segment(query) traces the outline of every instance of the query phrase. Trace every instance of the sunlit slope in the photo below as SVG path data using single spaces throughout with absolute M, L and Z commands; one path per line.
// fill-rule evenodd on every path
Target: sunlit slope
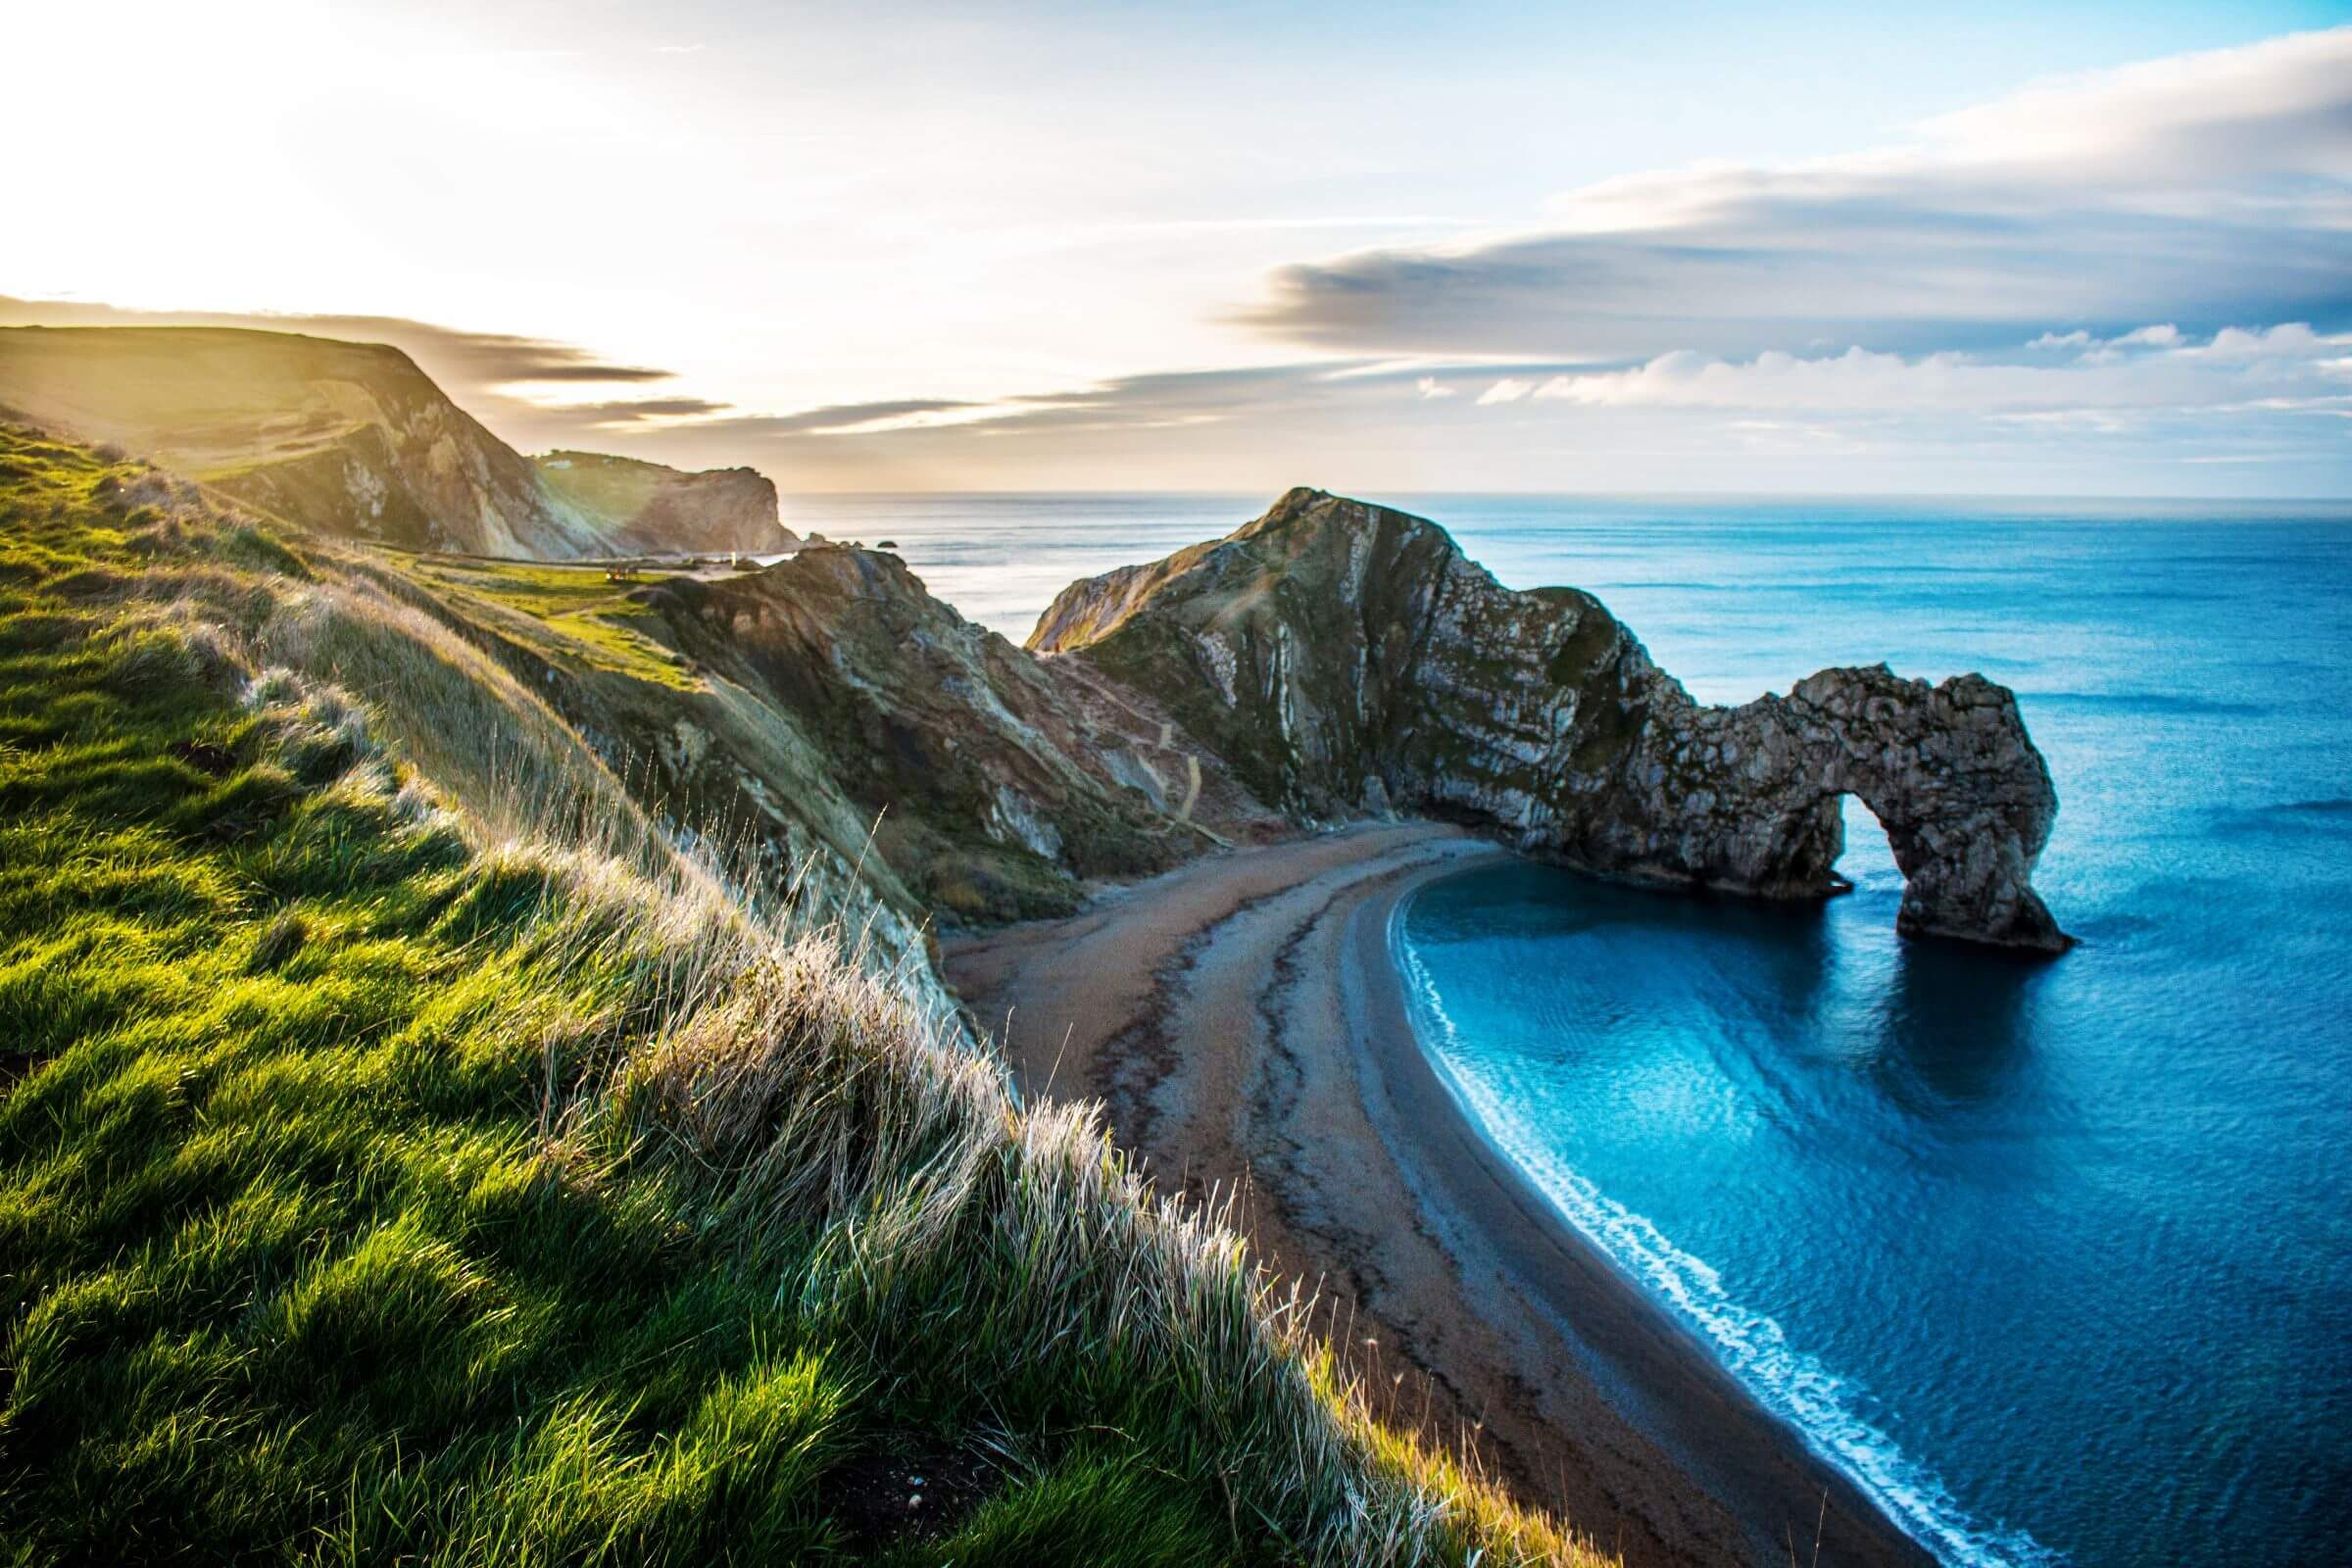
M 0 402 L 49 426 L 148 456 L 250 505 L 323 530 L 404 546 L 505 555 L 564 557 L 595 552 L 601 544 L 592 522 L 545 493 L 535 466 L 461 411 L 398 349 L 277 333 L 200 328 L 22 328 L 0 331 Z
M 295 531 L 220 513 L 139 466 L 0 428 L 0 1535 L 14 1563 L 182 1560 L 487 1563 L 1515 1561 L 1583 1554 L 1367 1419 L 1296 1317 L 1267 1298 L 1233 1240 L 1192 1208 L 1150 1201 L 1081 1110 L 1014 1107 L 998 1073 L 889 966 L 858 960 L 858 924 L 748 894 L 741 869 L 679 851 L 680 835 L 429 586 Z
M 650 553 L 729 553 L 769 554 L 798 547 L 800 537 L 781 524 L 775 485 L 754 469 L 743 467 L 691 472 L 629 458 L 565 450 L 547 453 L 533 460 L 550 493 L 598 522 L 600 534 L 618 549 Z
M 796 541 L 778 524 L 774 486 L 748 468 L 697 473 L 594 454 L 554 454 L 536 463 L 513 450 L 456 405 L 398 349 L 283 333 L 213 328 L 29 328 L 0 329 L 0 405 L 50 428 L 148 456 L 241 502 L 318 531 L 408 548 L 540 559 L 662 552 L 782 550 Z

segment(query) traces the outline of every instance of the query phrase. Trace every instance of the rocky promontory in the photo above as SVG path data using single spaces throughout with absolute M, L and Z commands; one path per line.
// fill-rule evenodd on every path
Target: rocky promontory
M 1816 898 L 1839 890 L 1840 796 L 1859 796 L 1883 823 L 1906 881 L 1900 930 L 2052 953 L 2069 945 L 2030 881 L 2056 813 L 2055 790 L 2007 689 L 1971 674 L 1931 687 L 1880 667 L 1830 669 L 1738 709 L 1700 706 L 1592 595 L 1568 588 L 1509 591 L 1464 555 L 1440 526 L 1404 514 L 1301 488 L 1228 538 L 1071 585 L 1050 607 L 1027 645 L 1039 654 L 1070 656 L 1160 706 L 1268 803 L 1305 819 L 1408 811 L 1484 823 L 1519 849 L 1599 873 L 1781 898 Z
M 597 524 L 614 553 L 779 553 L 799 547 L 800 537 L 781 523 L 776 486 L 749 466 L 690 472 L 635 459 L 573 451 L 554 451 L 533 460 L 548 489 Z

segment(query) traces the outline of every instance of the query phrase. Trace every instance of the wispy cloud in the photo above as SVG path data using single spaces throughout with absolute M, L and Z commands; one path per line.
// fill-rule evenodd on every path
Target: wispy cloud
M 725 413 L 732 405 L 694 397 L 661 397 L 644 399 L 614 400 L 558 406 L 555 412 L 597 427 L 622 428 L 642 423 L 701 418 Z
M 820 435 L 851 435 L 871 434 L 986 411 L 988 406 L 959 400 L 929 398 L 909 398 L 814 407 L 781 414 L 744 414 L 708 421 L 700 427 L 704 435 L 757 440 Z
M 2208 338 L 2189 340 L 2168 322 L 2102 339 L 2081 332 L 2037 338 L 2013 355 L 1995 356 L 1948 351 L 1910 357 L 1856 348 L 1811 357 L 1772 351 L 1740 360 L 1678 350 L 1628 368 L 1558 375 L 1531 388 L 1533 398 L 1592 407 L 1699 408 L 1855 411 L 1937 410 L 1960 414 L 2014 415 L 2024 411 L 2286 408 L 2352 388 L 2352 378 L 2334 368 L 2335 358 L 2352 349 L 2352 335 L 2324 338 L 2303 322 L 2259 329 L 2226 328 Z
M 2047 83 L 1922 125 L 1907 146 L 1779 169 L 1721 165 L 1614 180 L 1562 197 L 1549 226 L 1466 247 L 1377 251 L 1283 269 L 1242 320 L 1269 336 L 1346 354 L 1492 353 L 1646 359 L 1680 348 L 1726 356 L 1857 344 L 1903 353 L 1991 348 L 2077 329 L 2107 337 L 2154 321 L 2207 334 L 2233 323 L 2307 320 L 2329 329 L 2352 323 L 2352 27 Z

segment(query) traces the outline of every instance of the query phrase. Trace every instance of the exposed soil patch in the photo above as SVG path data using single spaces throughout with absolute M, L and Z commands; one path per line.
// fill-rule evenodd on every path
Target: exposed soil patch
M 168 755 L 212 777 L 219 778 L 226 777 L 237 765 L 235 757 L 225 748 L 208 743 L 184 740 L 172 743 L 167 749 Z
M 819 1489 L 823 1507 L 843 1526 L 848 1545 L 861 1553 L 902 1542 L 938 1540 L 959 1527 L 1003 1483 L 1003 1473 L 993 1462 L 964 1450 L 952 1449 L 932 1442 L 918 1442 L 891 1452 L 859 1455 L 833 1469 Z

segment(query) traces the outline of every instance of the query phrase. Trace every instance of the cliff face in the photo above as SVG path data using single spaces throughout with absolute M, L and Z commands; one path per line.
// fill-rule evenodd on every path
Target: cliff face
M 1973 675 L 1931 688 L 1881 668 L 1829 670 L 1740 709 L 1704 708 L 1652 663 L 1640 644 L 1593 597 L 1573 589 L 1505 590 L 1432 522 L 1301 489 L 1228 539 L 1073 585 L 1048 610 L 1028 645 L 1039 654 L 1075 654 L 1117 684 L 1146 694 L 1229 761 L 1237 776 L 1288 812 L 1312 819 L 1403 808 L 1488 822 L 1521 848 L 1603 873 L 1782 897 L 1817 897 L 1837 890 L 1840 794 L 1859 795 L 1883 822 L 1907 880 L 1900 929 L 2054 952 L 2068 944 L 2029 882 L 2056 811 L 2055 792 L 2008 691 Z
M 389 347 L 248 330 L 190 328 L 19 328 L 0 331 L 0 401 L 46 426 L 146 455 L 239 502 L 330 534 L 413 548 L 557 559 L 596 553 L 602 546 L 596 523 L 548 492 L 535 466 L 460 409 L 402 353 Z
M 790 728 L 808 789 L 783 784 L 778 809 L 800 812 L 815 795 L 834 789 L 921 906 L 969 920 L 1030 917 L 1073 908 L 1084 879 L 1149 874 L 1215 842 L 1279 830 L 1280 821 L 1225 777 L 1214 757 L 1139 700 L 1102 693 L 1073 668 L 1065 678 L 935 599 L 894 555 L 819 546 L 759 573 L 713 580 L 671 577 L 633 594 L 710 689 L 744 694 Z M 659 741 L 662 767 L 685 774 L 709 762 L 730 767 L 721 724 L 689 716 Z M 664 711 L 690 716 L 696 708 L 665 693 Z
M 745 467 L 691 472 L 626 458 L 559 450 L 533 460 L 548 490 L 597 525 L 600 536 L 617 553 L 776 553 L 799 547 L 800 537 L 781 524 L 775 485 L 756 470 Z

